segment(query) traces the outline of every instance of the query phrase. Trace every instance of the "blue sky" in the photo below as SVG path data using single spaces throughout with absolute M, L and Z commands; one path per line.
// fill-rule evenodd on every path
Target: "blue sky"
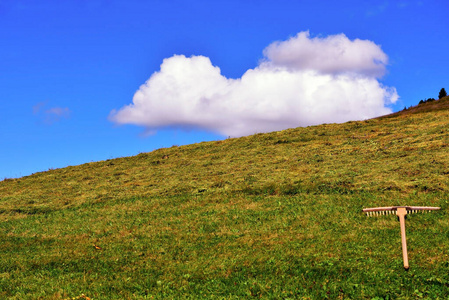
M 376 115 L 387 110 L 395 111 L 416 104 L 423 98 L 436 98 L 441 87 L 449 88 L 447 49 L 449 45 L 448 2 L 444 1 L 307 1 L 252 1 L 222 1 L 64 0 L 60 1 L 0 0 L 0 179 L 25 176 L 39 171 L 136 154 L 162 148 L 292 127 L 343 121 Z M 308 88 L 314 85 L 326 88 L 323 98 L 314 98 Z M 389 92 L 400 96 L 397 100 L 389 94 L 390 102 L 380 96 L 373 99 L 368 95 Z M 340 60 L 336 48 L 336 43 L 353 56 Z M 368 53 L 368 57 L 355 65 L 351 57 L 362 56 Z M 349 100 L 345 89 L 353 90 L 355 95 Z M 327 57 L 336 58 L 328 63 L 323 62 Z

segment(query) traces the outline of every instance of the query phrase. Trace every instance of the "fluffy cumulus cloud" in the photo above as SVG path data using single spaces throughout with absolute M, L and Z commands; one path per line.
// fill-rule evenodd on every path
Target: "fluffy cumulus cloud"
M 286 41 L 274 42 L 264 50 L 264 58 L 256 68 L 246 71 L 240 79 L 229 79 L 222 75 L 219 68 L 211 63 L 209 58 L 202 56 L 186 57 L 182 55 L 176 55 L 164 60 L 159 71 L 154 73 L 139 89 L 134 95 L 132 103 L 110 113 L 110 120 L 119 124 L 133 124 L 143 126 L 150 130 L 156 130 L 163 127 L 180 127 L 199 128 L 234 137 L 285 129 L 294 127 L 365 119 L 390 113 L 388 105 L 395 102 L 398 97 L 395 89 L 383 86 L 378 80 L 384 73 L 388 58 L 378 45 L 366 40 L 349 40 L 344 34 L 311 38 L 308 32 L 302 32 Z
M 378 77 L 383 75 L 385 71 L 385 66 L 388 61 L 386 54 L 374 43 L 370 41 L 357 39 L 353 41 L 349 40 L 344 34 L 329 36 L 325 38 L 310 38 L 309 32 L 301 32 L 297 36 L 286 41 L 272 43 L 264 50 L 264 54 L 273 65 L 280 66 L 294 70 L 314 70 L 326 74 L 338 74 L 351 73 L 362 74 L 371 77 Z

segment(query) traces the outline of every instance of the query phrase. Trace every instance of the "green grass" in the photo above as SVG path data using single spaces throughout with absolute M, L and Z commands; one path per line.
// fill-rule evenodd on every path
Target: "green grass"
M 365 121 L 323 125 L 158 150 L 134 156 L 64 168 L 0 182 L 0 299 L 7 299 L 185 299 L 232 299 L 249 298 L 284 299 L 447 299 L 449 292 L 449 221 L 448 217 L 449 185 L 449 99 L 445 98 L 385 117 Z M 441 206 L 442 211 L 409 215 L 406 222 L 410 267 L 408 273 L 403 270 L 399 223 L 392 215 L 369 219 L 360 212 L 363 207 L 405 205 Z

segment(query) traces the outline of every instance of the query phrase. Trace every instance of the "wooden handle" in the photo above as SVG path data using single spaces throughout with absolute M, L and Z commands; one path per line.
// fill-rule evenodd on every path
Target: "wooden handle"
M 408 256 L 407 249 L 406 237 L 405 228 L 405 216 L 407 213 L 407 211 L 405 207 L 403 208 L 401 207 L 397 209 L 397 214 L 399 218 L 401 231 L 401 239 L 402 245 L 403 259 L 404 267 L 407 271 L 409 268 Z

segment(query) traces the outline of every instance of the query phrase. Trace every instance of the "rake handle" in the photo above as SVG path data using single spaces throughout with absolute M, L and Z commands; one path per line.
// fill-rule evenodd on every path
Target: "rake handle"
M 397 214 L 399 218 L 400 223 L 401 235 L 403 258 L 404 267 L 407 271 L 409 268 L 408 256 L 406 239 L 405 224 L 405 216 L 407 212 L 406 208 L 401 207 L 397 209 Z

